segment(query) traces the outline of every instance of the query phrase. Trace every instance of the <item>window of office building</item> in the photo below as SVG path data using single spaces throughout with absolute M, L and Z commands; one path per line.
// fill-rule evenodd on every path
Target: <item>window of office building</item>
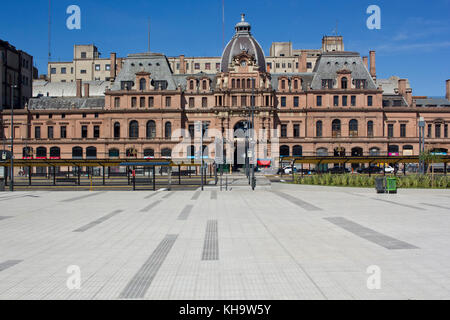
M 444 124 L 444 138 L 448 138 L 448 124 Z
M 149 97 L 148 100 L 148 105 L 149 107 L 153 107 L 154 105 L 154 97 Z
M 189 100 L 189 106 L 190 108 L 194 108 L 195 104 L 195 99 L 192 97 L 190 97 Z
M 244 94 L 242 97 L 241 95 L 241 106 L 246 106 L 247 104 L 247 98 Z
M 367 136 L 369 137 L 373 137 L 374 133 L 373 121 L 368 121 L 367 126 Z
M 98 71 L 100 71 L 101 66 L 98 64 L 95 65 L 95 70 Z
M 287 124 L 282 124 L 281 127 L 281 137 L 287 137 Z
M 53 139 L 54 137 L 54 133 L 53 126 L 48 126 L 48 139 Z
M 114 100 L 114 106 L 115 108 L 119 108 L 120 106 L 120 98 L 118 97 L 117 96 Z
M 281 97 L 281 107 L 286 107 L 286 97 Z
M 64 67 L 62 68 L 61 69 L 61 74 L 66 74 L 67 69 Z
M 195 63 L 194 65 L 194 69 L 197 70 L 201 69 L 200 68 L 200 63 Z
M 232 106 L 237 106 L 237 96 L 232 96 Z
M 202 97 L 202 107 L 205 108 L 207 107 L 207 98 L 206 97 Z
M 171 105 L 171 97 L 166 97 L 166 107 L 170 107 Z
M 373 96 L 369 96 L 367 97 L 368 105 L 369 106 L 373 106 Z
M 317 96 L 316 98 L 316 102 L 317 106 L 322 106 L 322 96 Z
M 83 125 L 81 129 L 82 129 L 81 132 L 82 134 L 82 138 L 87 138 L 88 133 L 88 129 L 86 125 Z
M 348 101 L 347 103 L 348 97 L 346 96 L 342 96 L 342 106 L 347 106 L 347 105 Z
M 388 124 L 388 137 L 390 138 L 394 137 L 394 124 Z
M 86 74 L 87 73 L 86 70 L 80 70 L 81 75 L 82 74 Z
M 100 127 L 97 125 L 96 124 L 93 128 L 93 137 L 95 138 L 99 138 L 100 136 Z
M 294 124 L 293 131 L 294 137 L 300 137 L 300 124 Z
M 356 96 L 351 96 L 351 106 L 356 106 Z
M 110 64 L 106 64 L 105 66 L 105 70 L 108 71 L 111 69 L 111 65 Z
M 320 120 L 316 122 L 316 137 L 322 137 L 322 120 L 321 122 Z
M 430 138 L 431 138 L 432 134 L 432 124 L 428 124 L 427 129 L 427 137 Z
M 41 137 L 41 130 L 40 126 L 36 126 L 35 129 L 35 139 L 40 139 Z
M 333 99 L 333 105 L 335 106 L 339 106 L 339 96 L 334 96 Z
M 131 107 L 135 108 L 137 105 L 137 99 L 136 97 L 132 97 L 131 100 Z
M 67 130 L 66 126 L 61 126 L 60 129 L 60 137 L 62 138 L 66 138 L 67 136 Z
M 210 70 L 211 68 L 211 64 L 209 63 L 205 63 L 205 68 L 206 70 Z
M 81 57 L 82 59 L 86 59 L 87 55 L 86 52 L 81 52 Z
M 441 136 L 441 124 L 435 124 L 435 138 L 440 138 Z
M 400 124 L 400 137 L 406 137 L 406 124 Z
M 299 107 L 299 97 L 294 97 L 294 107 Z
M 56 74 L 56 68 L 51 68 L 51 74 Z

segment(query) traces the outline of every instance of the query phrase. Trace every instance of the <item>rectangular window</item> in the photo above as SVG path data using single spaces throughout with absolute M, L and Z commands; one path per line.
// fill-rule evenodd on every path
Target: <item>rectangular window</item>
M 60 129 L 60 137 L 64 139 L 65 138 L 67 138 L 67 130 L 66 126 L 61 126 Z
M 54 133 L 53 126 L 48 126 L 48 139 L 53 139 L 54 137 Z
M 430 138 L 432 137 L 432 124 L 428 124 L 427 129 L 427 137 Z
M 247 104 L 247 97 L 245 96 L 241 96 L 241 106 L 246 106 Z
M 351 106 L 356 106 L 356 96 L 351 96 Z
M 51 74 L 56 74 L 56 68 L 51 68 Z
M 140 107 L 143 108 L 145 107 L 145 99 L 146 101 L 145 97 L 140 97 Z
M 82 59 L 86 59 L 86 55 L 87 57 L 86 52 L 81 52 L 81 57 Z
M 200 63 L 195 63 L 194 65 L 194 69 L 197 70 L 201 69 L 200 68 Z
M 296 137 L 300 137 L 300 124 L 294 124 L 294 133 L 293 131 L 294 137 L 298 138 Z
M 195 125 L 193 124 L 189 124 L 188 128 L 190 137 L 193 138 L 194 138 L 194 133 Z M 190 155 L 193 156 L 195 155 Z
M 299 97 L 294 97 L 294 107 L 299 107 Z
M 100 136 L 100 127 L 97 125 L 95 125 L 93 129 L 93 137 L 95 138 L 99 138 Z
M 149 105 L 149 107 L 153 107 L 154 105 L 154 97 L 149 97 L 148 101 Z
M 323 79 L 322 82 L 322 89 L 332 89 L 333 87 L 333 80 L 331 79 Z
M 120 98 L 118 97 L 116 97 L 114 101 L 114 106 L 115 108 L 119 108 L 120 106 Z
M 62 68 L 61 69 L 61 74 L 66 74 L 67 69 L 64 67 Z
M 220 63 L 216 63 L 216 70 L 219 70 L 220 68 Z
M 40 139 L 41 137 L 41 132 L 40 128 L 41 130 L 40 126 L 36 126 L 35 129 L 35 139 Z
M 232 96 L 232 105 L 233 107 L 237 106 L 237 96 Z
M 105 66 L 105 70 L 108 71 L 111 69 L 111 65 L 110 64 L 106 64 Z
M 281 107 L 286 107 L 286 97 L 281 97 Z
M 137 105 L 137 99 L 136 97 L 132 97 L 131 100 L 131 107 L 135 108 Z
M 206 70 L 210 70 L 211 68 L 211 64 L 209 63 L 205 63 L 205 68 Z
M 440 138 L 441 136 L 441 124 L 435 124 L 435 138 Z
M 207 98 L 206 97 L 202 97 L 202 108 L 207 108 Z
M 316 98 L 316 102 L 317 106 L 320 106 L 318 107 L 322 106 L 322 96 L 317 96 Z
M 339 106 L 339 96 L 334 96 L 333 99 L 333 105 L 335 106 Z
M 189 106 L 190 108 L 194 108 L 195 101 L 193 97 L 190 97 L 189 100 Z
M 281 137 L 287 137 L 287 124 L 282 124 L 281 127 Z
M 82 74 L 86 74 L 87 73 L 86 70 L 81 70 L 80 73 Z
M 365 79 L 356 79 L 355 82 L 355 87 L 358 89 L 365 89 L 367 87 L 367 83 Z
M 170 107 L 171 105 L 171 97 L 166 97 L 166 105 L 165 103 L 166 107 Z
M 307 62 L 307 68 L 310 69 L 312 68 L 312 63 L 311 62 Z
M 444 138 L 448 138 L 448 124 L 444 124 Z
M 88 129 L 86 125 L 83 125 L 81 129 L 82 138 L 87 138 L 88 133 Z
M 95 70 L 98 71 L 100 71 L 100 67 L 101 68 L 100 64 L 96 64 L 95 66 Z
M 368 106 L 373 106 L 373 96 L 369 96 L 366 98 L 368 98 L 367 102 L 368 100 Z
M 347 102 L 348 98 L 347 96 L 342 96 L 342 106 L 347 106 Z
M 400 137 L 406 137 L 406 124 L 400 124 Z
M 391 138 L 394 136 L 394 124 L 388 124 L 388 137 Z

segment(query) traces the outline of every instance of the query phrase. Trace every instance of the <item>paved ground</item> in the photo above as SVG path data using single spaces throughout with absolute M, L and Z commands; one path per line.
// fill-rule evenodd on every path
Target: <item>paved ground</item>
M 0 193 L 0 299 L 288 299 L 450 299 L 450 192 L 446 191 L 400 190 L 399 195 L 378 195 L 371 189 L 333 188 L 279 184 L 272 184 L 272 188 L 259 189 L 253 192 L 243 187 L 227 191 L 209 187 L 206 191 L 138 192 L 103 191 L 85 192 L 51 192 L 47 191 Z M 380 289 L 368 289 L 367 282 L 370 270 L 381 270 Z M 68 266 L 79 266 L 81 273 L 81 289 L 72 289 L 77 270 Z M 370 284 L 377 284 L 372 275 Z

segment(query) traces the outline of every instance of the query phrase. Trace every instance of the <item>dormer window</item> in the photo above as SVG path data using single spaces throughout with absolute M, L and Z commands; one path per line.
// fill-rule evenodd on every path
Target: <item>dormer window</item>
M 341 80 L 341 88 L 343 89 L 347 89 L 348 85 L 348 81 L 346 77 L 343 77 Z
M 146 80 L 142 78 L 141 80 L 140 78 L 140 82 L 139 89 L 142 91 L 146 90 Z
M 247 63 L 247 61 L 246 60 L 242 60 L 241 63 L 241 67 L 246 67 Z

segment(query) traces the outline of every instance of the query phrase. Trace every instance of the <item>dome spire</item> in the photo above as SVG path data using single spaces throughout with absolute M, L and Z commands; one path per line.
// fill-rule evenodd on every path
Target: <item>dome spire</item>
M 245 13 L 242 13 L 241 16 L 241 22 L 245 22 Z
M 241 15 L 241 21 L 236 24 L 235 29 L 237 33 L 249 33 L 251 29 L 251 25 L 247 22 L 245 20 L 245 15 L 243 12 Z

